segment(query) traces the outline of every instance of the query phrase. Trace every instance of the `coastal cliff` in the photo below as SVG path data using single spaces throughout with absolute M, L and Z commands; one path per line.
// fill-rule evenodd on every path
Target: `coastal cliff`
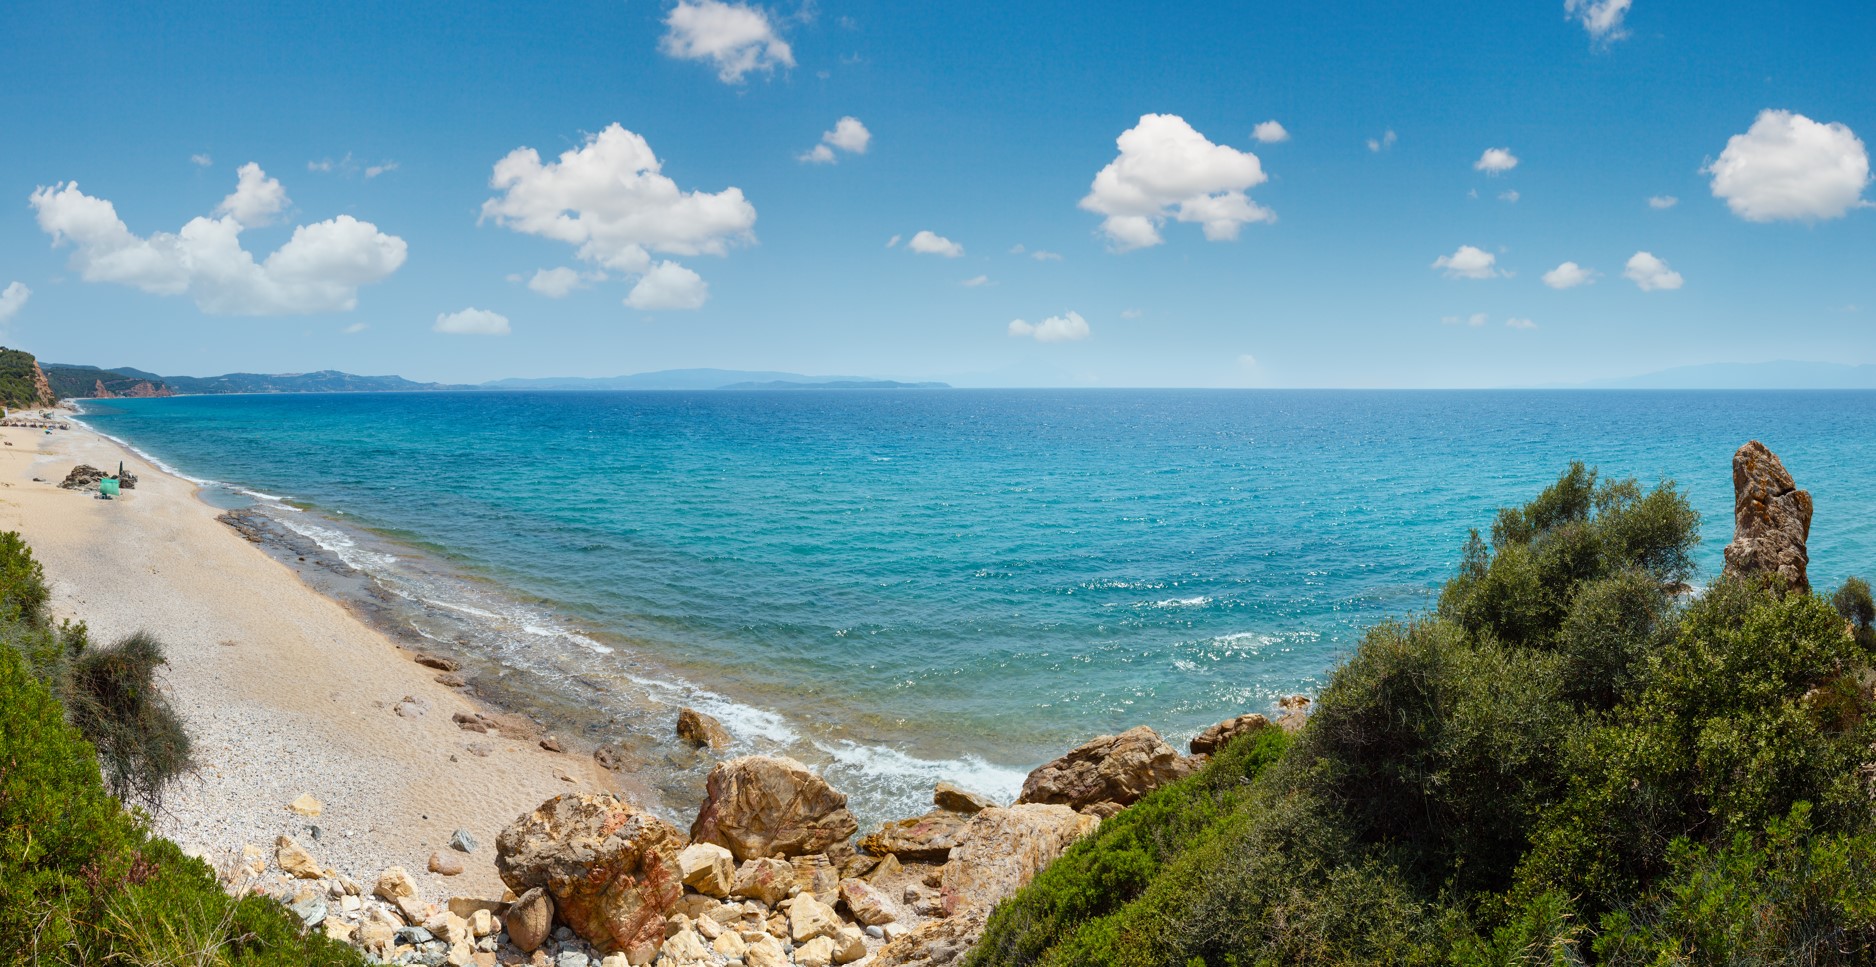
M 0 405 L 9 408 L 53 406 L 57 400 L 45 374 L 34 356 L 23 351 L 0 347 Z

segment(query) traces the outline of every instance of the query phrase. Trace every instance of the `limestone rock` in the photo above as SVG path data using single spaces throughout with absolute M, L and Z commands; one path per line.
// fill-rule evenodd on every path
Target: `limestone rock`
M 1020 804 L 1012 807 L 985 809 L 972 818 L 965 840 L 939 872 L 940 892 L 948 915 L 971 911 L 985 916 L 994 905 L 1028 884 L 1033 877 L 1075 842 L 1096 829 L 1100 821 L 1060 805 Z
M 793 900 L 788 909 L 789 938 L 798 945 L 816 938 L 833 936 L 842 925 L 836 911 L 810 894 L 802 893 Z
M 720 750 L 727 748 L 733 743 L 730 734 L 716 718 L 686 707 L 679 710 L 676 726 L 677 736 L 694 746 Z
M 831 936 L 821 936 L 797 947 L 793 954 L 794 963 L 800 967 L 829 967 L 833 962 L 835 950 L 835 943 Z
M 860 839 L 859 846 L 870 853 L 895 856 L 903 861 L 944 862 L 958 842 L 969 820 L 969 815 L 938 808 L 920 817 L 885 823 L 881 829 Z
M 303 794 L 286 806 L 290 811 L 300 815 L 311 817 L 318 817 L 323 809 L 322 803 L 317 799 L 309 794 Z
M 967 814 L 972 814 L 998 804 L 991 798 L 965 790 L 949 782 L 939 782 L 934 789 L 933 803 L 940 809 Z
M 1189 751 L 1195 755 L 1210 755 L 1240 736 L 1255 733 L 1271 726 L 1270 720 L 1262 714 L 1250 713 L 1222 721 L 1204 730 L 1189 742 Z
M 546 940 L 551 931 L 554 917 L 554 902 L 540 886 L 529 889 L 510 905 L 503 919 L 509 942 L 524 953 L 532 953 Z
M 783 945 L 773 936 L 765 936 L 750 943 L 744 955 L 744 962 L 750 967 L 788 967 L 789 959 Z
M 888 944 L 878 950 L 870 964 L 877 967 L 930 967 L 960 963 L 981 936 L 985 921 L 980 917 L 961 917 L 938 920 L 892 938 Z
M 736 869 L 732 854 L 722 847 L 711 843 L 694 843 L 678 853 L 677 862 L 684 885 L 709 896 L 721 898 L 729 896 L 734 884 Z
M 799 762 L 787 757 L 745 756 L 717 764 L 706 781 L 706 798 L 691 831 L 692 841 L 716 843 L 729 849 L 739 860 L 767 856 L 790 856 L 822 852 L 854 834 L 857 822 L 846 807 L 847 798 Z
M 895 921 L 898 917 L 884 896 L 865 882 L 857 879 L 842 880 L 839 886 L 839 897 L 855 921 L 868 926 L 875 926 Z
M 461 859 L 452 853 L 441 851 L 437 851 L 432 853 L 428 861 L 428 869 L 432 872 L 444 876 L 458 876 L 464 871 L 464 865 Z
M 373 891 L 373 895 L 388 901 L 394 902 L 400 898 L 414 897 L 416 892 L 415 882 L 401 866 L 394 866 L 386 869 L 380 874 Z
M 503 902 L 467 897 L 451 897 L 446 904 L 448 911 L 466 919 L 473 919 L 479 911 L 498 915 L 507 906 Z
M 814 895 L 824 904 L 832 905 L 837 902 L 840 877 L 838 870 L 824 853 L 792 857 L 789 861 L 793 870 L 795 889 L 801 893 Z
M 1307 721 L 1311 700 L 1305 695 L 1291 695 L 1278 700 L 1277 705 L 1279 712 L 1276 723 L 1283 731 L 1294 734 L 1299 731 Z
M 742 862 L 735 875 L 732 886 L 732 895 L 750 898 L 772 907 L 788 895 L 794 883 L 794 868 L 786 861 L 770 858 L 759 858 Z
M 833 963 L 846 964 L 865 958 L 868 952 L 865 941 L 865 934 L 857 927 L 847 926 L 838 931 L 833 939 L 834 947 Z
M 673 826 L 608 793 L 568 793 L 549 800 L 503 830 L 496 840 L 496 871 L 512 890 L 544 887 L 552 896 L 561 921 L 601 950 L 629 950 L 633 945 L 662 938 L 665 919 L 683 898 L 677 856 L 683 837 Z
M 1181 756 L 1149 727 L 1140 726 L 1116 736 L 1102 736 L 1035 770 L 1026 778 L 1018 804 L 1063 804 L 1077 809 L 1100 802 L 1114 802 L 1124 806 L 1134 802 L 1152 790 L 1197 771 L 1194 763 Z
M 664 941 L 660 956 L 659 963 L 692 964 L 708 962 L 711 956 L 710 950 L 697 933 L 689 929 L 682 929 Z
M 296 878 L 303 879 L 317 879 L 323 877 L 323 870 L 309 852 L 291 837 L 283 835 L 276 839 L 276 861 L 281 870 Z
M 1807 540 L 1814 507 L 1808 491 L 1798 490 L 1779 458 L 1755 439 L 1738 448 L 1732 464 L 1735 493 L 1735 538 L 1724 550 L 1724 574 L 1746 578 L 1771 575 L 1781 579 L 1787 589 L 1801 593 L 1809 593 Z

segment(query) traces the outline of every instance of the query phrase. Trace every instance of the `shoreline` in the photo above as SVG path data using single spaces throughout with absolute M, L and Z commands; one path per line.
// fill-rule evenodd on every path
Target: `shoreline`
M 270 850 L 277 835 L 294 836 L 322 863 L 366 883 L 390 865 L 407 869 L 426 900 L 463 895 L 500 896 L 503 887 L 490 860 L 498 831 L 562 791 L 617 791 L 656 810 L 664 805 L 649 788 L 632 788 L 577 749 L 558 754 L 538 746 L 539 729 L 525 718 L 438 681 L 438 670 L 415 663 L 416 652 L 306 580 L 302 573 L 219 520 L 223 512 L 198 497 L 200 487 L 80 422 L 57 434 L 0 428 L 0 529 L 20 531 L 46 569 L 55 617 L 85 621 L 101 645 L 143 628 L 163 640 L 167 662 L 158 677 L 195 741 L 197 769 L 168 792 L 153 829 L 223 870 L 236 865 L 245 844 Z M 139 483 L 112 502 L 57 485 L 79 463 L 109 467 L 120 461 Z M 446 846 L 455 829 L 467 830 L 481 845 L 453 878 L 428 872 L 427 857 Z M 503 724 L 486 734 L 463 730 L 451 719 L 455 712 Z M 311 795 L 324 806 L 316 818 L 286 808 L 300 795 Z

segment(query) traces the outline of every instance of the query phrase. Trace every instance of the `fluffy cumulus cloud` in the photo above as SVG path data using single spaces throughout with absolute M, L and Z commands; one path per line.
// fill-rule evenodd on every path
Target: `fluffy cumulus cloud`
M 212 166 L 213 162 L 212 157 L 207 153 L 191 154 L 190 161 L 198 167 L 207 167 Z
M 1799 220 L 1814 221 L 1841 217 L 1852 208 L 1868 206 L 1861 196 L 1871 179 L 1869 156 L 1863 143 L 1849 128 L 1839 123 L 1821 123 L 1785 110 L 1762 110 L 1747 132 L 1731 137 L 1719 157 L 1702 170 L 1712 176 L 1711 189 L 1714 196 L 1724 200 L 1735 214 L 1749 221 Z
M 569 267 L 557 267 L 537 270 L 527 283 L 529 289 L 549 298 L 562 298 L 585 285 L 593 276 L 587 275 Z
M 603 269 L 641 277 L 660 270 L 662 280 L 648 287 L 647 294 L 669 291 L 676 268 L 697 281 L 685 290 L 699 296 L 707 290 L 695 273 L 667 260 L 653 266 L 653 255 L 725 255 L 732 244 L 752 241 L 756 211 L 736 186 L 718 192 L 684 191 L 662 171 L 662 165 L 644 138 L 615 123 L 546 164 L 533 148 L 517 148 L 495 164 L 490 186 L 502 194 L 483 203 L 482 217 L 519 232 L 573 244 L 580 259 Z M 677 308 L 682 300 L 666 300 L 657 308 Z
M 157 232 L 146 237 L 133 234 L 108 200 L 84 194 L 75 182 L 37 188 L 29 198 L 40 226 L 57 244 L 73 246 L 72 266 L 85 281 L 118 283 L 161 295 L 190 295 L 201 309 L 212 314 L 243 315 L 303 314 L 354 309 L 359 287 L 387 278 L 406 261 L 407 243 L 349 215 L 296 227 L 288 241 L 260 262 L 240 244 L 243 230 L 272 221 L 289 204 L 283 188 L 254 164 L 240 168 L 236 190 L 222 201 L 212 217 L 195 217 L 175 233 Z
M 1565 0 L 1564 6 L 1567 18 L 1581 23 L 1594 42 L 1608 43 L 1625 38 L 1628 34 L 1623 22 L 1632 4 L 1632 0 Z
M 1543 283 L 1554 289 L 1568 289 L 1593 282 L 1596 274 L 1593 270 L 1583 267 L 1572 261 L 1566 261 L 1541 276 Z
M 1380 137 L 1367 139 L 1367 146 L 1369 151 L 1377 153 L 1392 147 L 1398 139 L 1397 133 L 1390 128 Z
M 432 328 L 436 332 L 455 335 L 507 335 L 511 332 L 509 321 L 506 317 L 491 311 L 473 308 L 467 308 L 457 312 L 438 315 Z
M 865 154 L 870 144 L 871 134 L 862 122 L 851 116 L 845 116 L 838 121 L 833 129 L 823 133 L 821 142 L 809 150 L 797 156 L 802 162 L 829 164 L 837 162 L 837 151 L 855 154 Z
M 1252 137 L 1260 143 L 1268 144 L 1284 142 L 1290 140 L 1290 135 L 1284 127 L 1277 121 L 1273 119 L 1258 124 L 1253 128 Z
M 1514 169 L 1519 163 L 1519 159 L 1507 148 L 1494 147 L 1486 149 L 1475 163 L 1473 168 L 1491 175 L 1496 175 Z
M 1658 210 L 1665 210 L 1673 207 L 1680 201 L 1677 197 L 1669 195 L 1653 196 L 1648 199 L 1648 204 L 1651 209 Z
M 1164 114 L 1143 115 L 1135 127 L 1118 136 L 1119 155 L 1095 176 L 1090 193 L 1079 202 L 1081 208 L 1105 216 L 1101 228 L 1117 252 L 1161 244 L 1160 229 L 1167 219 L 1201 224 L 1205 237 L 1213 241 L 1234 240 L 1244 224 L 1275 220 L 1275 214 L 1250 200 L 1244 191 L 1268 180 L 1256 155 L 1210 142 L 1179 116 Z
M 1503 274 L 1496 266 L 1496 255 L 1471 245 L 1462 245 L 1452 254 L 1438 257 L 1432 264 L 1432 268 L 1442 270 L 1448 278 L 1489 279 Z
M 1029 338 L 1046 343 L 1076 341 L 1087 338 L 1090 333 L 1089 325 L 1081 315 L 1073 310 L 1059 316 L 1051 316 L 1038 324 L 1032 324 L 1020 319 L 1009 322 L 1007 330 L 1010 337 Z
M 699 309 L 708 299 L 708 286 L 697 273 L 675 262 L 663 261 L 651 267 L 635 284 L 624 301 L 627 306 L 643 311 Z
M 1634 282 L 1642 291 L 1673 290 L 1681 288 L 1684 280 L 1681 274 L 1670 269 L 1666 262 L 1646 251 L 1638 251 L 1628 261 L 1623 275 Z
M 727 3 L 716 0 L 680 0 L 664 20 L 667 30 L 660 44 L 661 51 L 674 58 L 711 62 L 717 69 L 719 79 L 725 83 L 738 84 L 751 72 L 771 73 L 778 67 L 794 67 L 795 61 L 790 46 L 777 32 L 767 12 L 760 8 L 740 3 Z
M 948 258 L 957 258 L 964 254 L 963 246 L 928 230 L 921 230 L 914 235 L 906 245 L 909 250 L 916 253 L 937 255 Z
M 13 281 L 0 291 L 0 325 L 3 325 L 16 316 L 30 298 L 31 289 L 19 281 Z

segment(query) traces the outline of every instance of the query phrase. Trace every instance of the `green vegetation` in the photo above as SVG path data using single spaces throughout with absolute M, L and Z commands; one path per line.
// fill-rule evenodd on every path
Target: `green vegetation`
M 223 892 L 211 868 L 149 832 L 147 814 L 127 810 L 107 788 L 89 735 L 105 749 L 108 768 L 129 773 L 120 788 L 146 796 L 186 761 L 187 737 L 151 685 L 152 668 L 162 660 L 155 639 L 139 634 L 107 649 L 90 650 L 83 625 L 50 626 L 43 612 L 47 596 L 41 568 L 16 533 L 0 534 L 0 687 L 0 963 L 92 965 L 353 965 L 363 963 L 355 951 L 317 935 L 302 936 L 300 925 L 273 900 L 254 894 L 235 901 Z M 61 705 L 60 694 L 73 696 L 74 703 Z M 144 728 L 162 737 L 132 735 Z
M 0 347 L 0 406 L 11 408 L 38 406 L 48 402 L 40 399 L 40 389 L 35 378 L 36 360 L 30 353 Z
M 1633 481 L 1605 482 L 1578 464 L 1524 508 L 1500 511 L 1488 541 L 1474 532 L 1435 612 L 1374 628 L 1328 684 L 1309 723 L 1286 748 L 1277 737 L 1241 739 L 1195 777 L 1157 792 L 1106 824 L 995 913 L 969 964 L 1079 965 L 1463 964 L 1467 965 L 1876 963 L 1876 835 L 1869 625 L 1876 615 L 1866 584 L 1850 582 L 1830 600 L 1727 579 L 1686 596 L 1699 521 L 1670 483 L 1646 492 Z

